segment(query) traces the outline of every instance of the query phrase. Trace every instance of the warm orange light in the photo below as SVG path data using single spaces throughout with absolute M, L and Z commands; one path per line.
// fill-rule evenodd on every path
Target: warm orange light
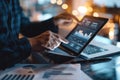
M 55 0 L 50 0 L 51 4 L 54 4 L 58 1 Z
M 99 14 L 96 12 L 94 12 L 93 15 L 95 17 L 99 17 Z
M 63 4 L 62 7 L 63 9 L 67 9 L 68 7 L 68 5 L 67 4 Z
M 91 12 L 93 11 L 93 8 L 92 7 L 88 7 L 88 11 Z
M 111 29 L 109 33 L 109 37 L 112 41 L 114 38 L 114 31 L 112 30 Z
M 57 3 L 59 5 L 60 5 L 64 2 L 62 0 L 58 0 Z
M 77 10 L 73 10 L 72 13 L 74 15 L 78 15 L 78 11 Z
M 79 12 L 83 14 L 86 14 L 88 10 L 87 11 L 87 7 L 83 6 L 79 6 L 78 9 Z
M 109 39 L 113 40 L 114 38 L 114 25 L 115 27 L 114 23 L 109 23 L 110 30 L 109 31 Z

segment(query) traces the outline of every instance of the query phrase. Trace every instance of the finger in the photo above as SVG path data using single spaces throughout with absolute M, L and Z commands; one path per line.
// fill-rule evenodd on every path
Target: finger
M 53 50 L 59 46 L 61 44 L 59 43 L 55 44 L 52 44 L 51 47 L 49 43 L 49 45 L 41 45 L 47 49 L 52 50 Z
M 75 19 L 78 23 L 79 21 L 79 19 L 75 16 L 69 13 L 65 13 L 67 12 L 60 14 L 60 18 L 61 17 L 64 19 L 71 19 L 69 18 Z
M 61 36 L 60 41 L 66 44 L 70 43 L 69 42 L 68 40 L 62 37 Z
M 51 45 L 51 47 L 56 48 L 61 44 L 61 40 L 60 42 L 59 38 L 57 38 L 54 36 L 55 37 L 50 39 L 52 39 L 50 43 Z
M 60 24 L 67 25 L 72 24 L 73 20 L 63 20 L 63 23 Z
M 43 45 L 42 46 L 48 49 L 53 50 L 59 46 L 61 42 L 57 37 L 57 39 L 55 38 L 51 38 L 48 43 L 47 43 Z
M 50 47 L 50 50 L 54 50 L 56 48 L 61 44 L 59 43 L 55 44 Z
M 72 19 L 66 20 L 68 19 L 61 19 L 56 23 L 59 25 L 64 25 L 72 23 L 74 21 Z
M 41 46 L 47 49 L 52 50 L 53 48 L 52 49 L 51 44 L 46 44 Z
M 69 19 L 69 20 L 63 19 L 63 22 L 67 22 L 70 23 L 74 21 L 72 19 Z
M 65 43 L 66 44 L 70 43 L 69 42 L 68 40 L 58 34 L 54 33 L 53 32 L 54 35 L 57 39 L 58 40 L 61 42 Z

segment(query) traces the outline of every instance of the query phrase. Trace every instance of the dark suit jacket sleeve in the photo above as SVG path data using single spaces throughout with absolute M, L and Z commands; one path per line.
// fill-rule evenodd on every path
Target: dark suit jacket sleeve
M 0 69 L 4 69 L 8 67 L 12 66 L 17 63 L 21 62 L 21 61 L 26 59 L 30 54 L 31 50 L 31 47 L 27 39 L 25 38 L 21 38 L 23 39 L 20 39 L 18 43 L 16 44 L 18 45 L 12 45 L 10 42 L 11 47 L 6 45 L 5 47 L 5 45 L 1 47 L 3 48 L 0 49 Z
M 17 24 L 16 22 L 17 26 L 14 27 L 17 27 L 18 28 L 14 28 L 14 30 L 8 30 L 10 29 L 8 28 L 13 29 L 13 27 L 15 26 L 8 27 L 10 26 L 6 25 L 8 24 L 7 14 L 8 14 L 7 12 L 8 8 L 6 3 L 5 5 L 5 0 L 1 0 L 3 1 L 0 1 L 0 10 L 1 8 L 0 13 L 0 69 L 4 69 L 8 67 L 12 66 L 17 63 L 25 59 L 30 55 L 31 47 L 28 40 L 26 39 L 28 38 L 17 39 L 17 36 L 15 35 L 18 35 L 20 26 L 19 24 L 21 23 L 20 21 L 22 20 L 19 20 L 23 18 L 18 14 L 18 16 L 16 16 L 15 16 L 11 19 L 13 20 L 13 18 L 17 20 L 18 23 Z M 15 2 L 14 6 L 15 11 L 13 11 L 14 15 L 16 12 L 16 15 L 17 15 L 17 12 L 19 12 L 19 8 L 20 10 L 18 3 L 19 0 L 11 0 Z M 11 23 L 12 24 L 13 26 L 13 23 Z
M 13 40 L 15 41 L 16 45 L 12 44 L 11 40 L 10 42 L 7 41 L 9 41 L 6 35 L 7 35 L 7 31 L 5 31 L 3 30 L 7 28 L 7 26 L 2 25 L 6 23 L 2 23 L 2 22 L 6 22 L 5 18 L 3 17 L 5 16 L 0 16 L 0 22 L 1 20 L 0 25 L 0 69 L 2 69 L 13 65 L 21 61 L 22 60 L 26 59 L 30 54 L 31 50 L 31 47 L 29 42 L 26 37 L 25 37 L 21 39 L 15 40 L 17 41 Z M 19 20 L 21 28 L 20 31 L 21 33 L 28 37 L 32 37 L 38 35 L 47 30 L 50 30 L 54 32 L 58 32 L 58 27 L 57 27 L 54 25 L 53 18 L 50 19 L 42 22 L 30 22 L 28 18 L 27 18 L 23 15 L 22 10 L 18 12 L 22 13 L 21 14 L 21 16 L 18 16 L 20 20 Z M 15 7 L 19 10 L 20 9 L 18 5 L 19 5 L 18 0 L 15 0 L 17 4 L 15 5 L 18 7 Z M 19 24 L 18 27 L 19 29 Z M 17 31 L 19 31 L 18 29 Z
M 55 27 L 54 20 L 55 19 L 51 18 L 50 19 L 40 22 L 30 22 L 28 18 L 24 17 L 24 16 L 23 14 L 22 18 L 21 22 L 22 20 L 21 29 L 22 30 L 20 30 L 23 35 L 29 37 L 33 37 L 38 35 L 48 30 L 51 30 L 53 32 L 58 33 L 58 28 L 56 25 Z

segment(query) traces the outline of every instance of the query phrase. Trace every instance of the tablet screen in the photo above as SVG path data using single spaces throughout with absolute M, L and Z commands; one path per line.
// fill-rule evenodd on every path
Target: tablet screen
M 66 38 L 69 42 L 68 44 L 64 44 L 63 42 L 62 46 L 63 46 L 71 51 L 75 52 L 76 54 L 77 52 L 77 55 L 81 53 L 79 52 L 83 52 L 82 51 L 85 47 L 93 38 L 104 25 L 107 21 L 109 19 L 103 18 L 93 17 L 89 16 L 85 16 L 82 20 L 79 26 L 79 23 L 69 34 Z

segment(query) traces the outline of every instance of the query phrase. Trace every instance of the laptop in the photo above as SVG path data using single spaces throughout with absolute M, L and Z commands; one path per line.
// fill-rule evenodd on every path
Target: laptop
M 74 29 L 66 36 L 66 39 L 70 42 L 67 44 L 61 43 L 61 45 L 59 47 L 52 51 L 46 51 L 46 56 L 50 56 L 48 57 L 52 59 L 55 59 L 53 60 L 58 59 L 58 62 L 64 60 L 69 60 L 71 57 L 71 59 L 77 57 L 81 57 L 81 56 L 87 59 L 89 59 L 105 55 L 113 53 L 120 51 L 120 49 L 114 46 L 110 45 L 101 44 L 101 43 L 96 41 L 92 41 L 92 40 L 97 34 L 106 23 L 107 23 L 108 19 L 106 18 L 97 17 L 89 16 L 84 16 L 82 20 L 81 19 L 81 23 L 76 25 Z M 56 56 L 53 56 L 54 55 Z M 59 58 L 60 57 L 62 58 Z

